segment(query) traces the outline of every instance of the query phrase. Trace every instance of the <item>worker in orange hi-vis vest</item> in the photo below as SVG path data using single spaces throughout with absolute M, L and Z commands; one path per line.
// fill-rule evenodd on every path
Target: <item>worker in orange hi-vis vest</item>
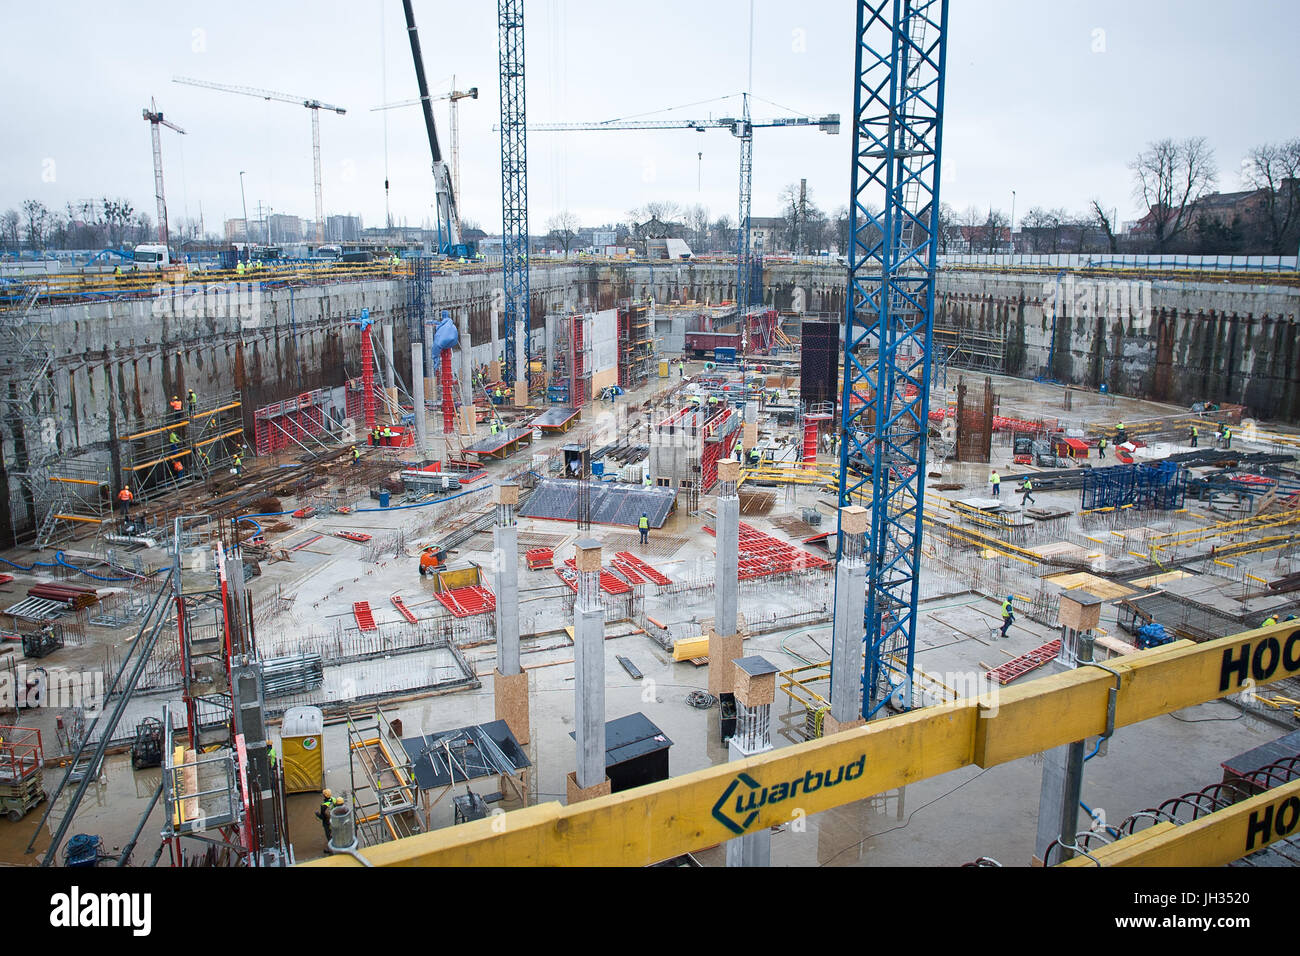
M 133 503 L 133 495 L 129 488 L 124 486 L 117 495 L 117 499 L 122 512 L 122 517 L 125 522 L 129 515 L 129 510 Z

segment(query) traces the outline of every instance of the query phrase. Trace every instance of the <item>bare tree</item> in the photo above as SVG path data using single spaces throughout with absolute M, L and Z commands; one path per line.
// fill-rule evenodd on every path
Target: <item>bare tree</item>
M 709 225 L 710 221 L 708 208 L 701 204 L 695 204 L 686 210 L 686 222 L 690 232 L 690 242 L 692 249 L 698 252 L 704 250 L 708 244 Z
M 557 241 L 562 247 L 567 259 L 570 248 L 576 238 L 580 222 L 577 216 L 566 209 L 556 214 L 549 219 L 547 225 L 549 232 L 548 237 Z
M 994 254 L 1000 246 L 1004 230 L 1008 228 L 1009 221 L 1006 215 L 999 210 L 995 210 L 990 207 L 989 213 L 983 224 L 984 236 L 988 254 Z
M 1179 142 L 1168 138 L 1152 143 L 1130 165 L 1135 177 L 1134 197 L 1146 207 L 1156 252 L 1164 252 L 1172 240 L 1184 233 L 1191 224 L 1192 206 L 1212 189 L 1217 178 L 1217 169 L 1212 151 L 1204 137 L 1192 137 Z
M 50 216 L 48 209 L 41 201 L 29 199 L 23 202 L 22 207 L 27 224 L 26 234 L 30 250 L 39 251 L 45 249 L 46 237 L 46 231 Z
M 106 196 L 103 200 L 103 219 L 107 229 L 109 244 L 116 246 L 120 246 L 127 235 L 134 216 L 134 208 L 128 200 L 110 200 Z
M 729 215 L 723 214 L 713 224 L 712 230 L 718 247 L 722 250 L 732 250 L 736 242 L 736 229 Z
M 17 251 L 20 247 L 20 232 L 21 216 L 17 210 L 9 209 L 0 215 L 0 239 L 8 251 Z
M 1263 192 L 1261 218 L 1264 236 L 1271 254 L 1282 255 L 1295 248 L 1296 238 L 1290 233 L 1300 219 L 1300 137 L 1281 144 L 1264 144 L 1251 150 L 1243 178 L 1246 184 Z
M 951 234 L 957 225 L 959 216 L 950 204 L 941 201 L 938 212 L 937 236 L 938 242 L 938 252 L 943 255 L 948 253 L 948 245 Z
M 1094 198 L 1091 203 L 1091 211 L 1093 218 L 1104 234 L 1111 254 L 1118 254 L 1118 242 L 1113 228 L 1113 224 L 1098 200 Z

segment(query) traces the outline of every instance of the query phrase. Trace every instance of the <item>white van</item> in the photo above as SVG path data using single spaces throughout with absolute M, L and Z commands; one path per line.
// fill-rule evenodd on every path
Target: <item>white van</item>
M 144 271 L 159 270 L 170 265 L 169 251 L 166 245 L 160 244 L 143 244 L 135 246 L 132 255 L 135 268 Z

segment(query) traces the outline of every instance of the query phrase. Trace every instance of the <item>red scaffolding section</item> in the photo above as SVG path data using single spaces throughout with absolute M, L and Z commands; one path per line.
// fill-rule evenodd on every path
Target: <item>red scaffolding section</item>
M 304 443 L 321 435 L 326 431 L 324 413 L 324 393 L 321 388 L 256 409 L 254 413 L 254 430 L 255 448 L 258 455 L 268 455 L 284 450 L 292 445 Z
M 363 403 L 365 426 L 368 431 L 374 429 L 376 424 L 376 401 L 374 383 L 374 353 L 370 327 L 369 323 L 363 323 L 361 329 L 362 374 L 363 392 Z
M 583 359 L 585 346 L 583 328 L 583 315 L 573 316 L 571 343 L 572 351 L 571 376 L 572 380 L 570 389 L 571 405 L 575 408 L 582 408 L 586 402 L 585 383 L 584 379 L 585 371 Z

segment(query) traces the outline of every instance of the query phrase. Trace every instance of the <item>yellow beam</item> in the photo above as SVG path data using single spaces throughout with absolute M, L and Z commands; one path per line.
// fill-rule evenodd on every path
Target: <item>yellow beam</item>
M 1166 822 L 1090 852 L 1096 861 L 1077 856 L 1058 865 L 1065 866 L 1139 866 L 1150 867 L 1223 866 L 1300 831 L 1300 780 L 1295 780 L 1182 825 L 1176 825 Z
M 551 802 L 506 814 L 503 823 L 485 819 L 367 849 L 366 858 L 376 865 L 450 866 L 463 865 L 646 865 L 787 821 L 793 808 L 812 814 L 972 764 L 989 767 L 1105 732 L 1108 698 L 1117 673 L 1120 679 L 1114 726 L 1124 726 L 1240 691 L 1248 680 L 1257 685 L 1300 674 L 1300 622 L 1286 622 L 1198 645 L 1185 640 L 1107 661 L 1105 667 L 1084 667 L 968 698 L 875 721 L 852 730 L 567 807 Z M 334 856 L 305 865 L 324 866 L 361 865 L 350 857 Z

